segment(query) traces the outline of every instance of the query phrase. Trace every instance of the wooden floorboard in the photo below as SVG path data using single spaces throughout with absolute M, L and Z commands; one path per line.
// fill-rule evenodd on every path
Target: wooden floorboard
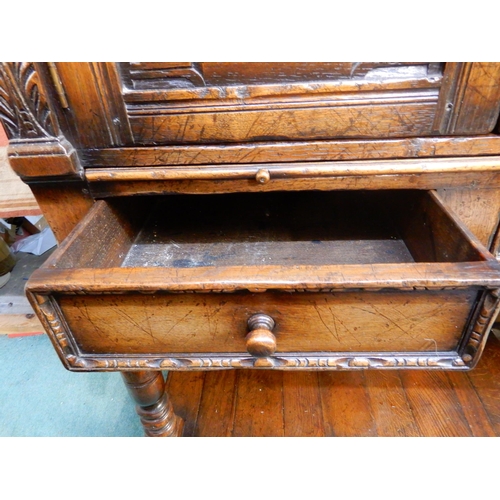
M 197 425 L 195 433 L 196 436 L 217 437 L 224 437 L 232 435 L 233 429 L 235 406 L 236 390 L 238 386 L 238 372 L 233 370 L 225 370 L 218 372 L 210 372 L 205 375 L 205 380 L 203 394 L 201 399 Z
M 167 387 L 176 411 L 181 417 L 187 419 L 184 436 L 277 436 L 300 437 L 343 436 L 349 437 L 384 436 L 415 436 L 438 437 L 442 436 L 479 437 L 500 436 L 500 341 L 492 334 L 477 368 L 469 372 L 407 371 L 325 372 L 291 372 L 256 370 L 197 372 L 170 372 L 167 379 Z
M 284 437 L 283 394 L 283 372 L 279 371 L 249 370 L 243 370 L 239 373 L 232 435 L 236 437 Z
M 319 387 L 319 378 L 317 372 L 297 373 L 299 372 L 283 372 L 283 379 L 284 426 L 284 435 L 290 437 L 320 437 L 325 435 Z
M 409 371 L 400 372 L 404 389 L 421 435 L 435 437 L 472 436 L 472 435 L 454 390 L 445 372 L 439 371 Z
M 0 335 L 4 334 L 10 336 L 31 335 L 35 335 L 44 333 L 44 329 L 39 320 L 32 312 L 27 314 L 0 314 Z
M 376 436 L 376 425 L 371 409 L 365 383 L 365 373 L 360 371 L 343 371 L 341 372 L 322 372 L 318 373 L 320 380 L 320 392 L 322 404 L 323 418 L 325 429 L 325 434 L 329 436 L 348 437 L 353 435 L 367 437 Z
M 468 374 L 468 377 L 476 391 L 494 429 L 496 436 L 500 436 L 500 341 L 495 337 L 490 335 L 486 348 L 480 361 L 475 369 Z
M 478 437 L 495 437 L 495 432 L 489 417 L 481 401 L 477 392 L 468 376 L 463 376 L 463 374 L 450 372 L 447 376 L 451 383 L 457 396 L 463 413 L 471 430 L 473 436 Z
M 414 416 L 404 389 L 402 383 L 399 371 L 372 371 L 365 374 L 368 394 L 370 398 L 371 411 L 375 421 L 378 436 L 391 437 L 412 437 L 420 435 Z

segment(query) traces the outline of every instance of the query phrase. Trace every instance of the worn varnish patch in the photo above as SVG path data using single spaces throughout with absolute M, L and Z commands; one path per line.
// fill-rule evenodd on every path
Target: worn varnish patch
M 349 264 L 353 263 L 366 264 L 387 262 L 402 263 L 414 261 L 403 241 L 396 238 L 392 240 L 325 241 L 319 240 L 286 242 L 274 241 L 254 241 L 207 243 L 178 243 L 174 242 L 163 244 L 134 244 L 123 263 L 123 267 L 167 267 L 180 268 L 216 266 L 220 264 L 233 266 L 256 265 L 312 265 Z

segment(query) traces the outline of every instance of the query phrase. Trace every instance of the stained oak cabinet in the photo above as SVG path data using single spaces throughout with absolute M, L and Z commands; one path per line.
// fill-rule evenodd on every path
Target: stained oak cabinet
M 182 435 L 182 424 L 165 391 L 162 370 L 266 369 L 271 370 L 361 370 L 372 369 L 469 370 L 477 364 L 499 307 L 500 139 L 497 126 L 500 107 L 500 63 L 377 62 L 355 63 L 132 63 L 3 63 L 0 67 L 0 117 L 9 137 L 9 159 L 13 168 L 30 186 L 59 241 L 59 247 L 29 281 L 26 292 L 64 365 L 74 371 L 121 371 L 148 436 Z

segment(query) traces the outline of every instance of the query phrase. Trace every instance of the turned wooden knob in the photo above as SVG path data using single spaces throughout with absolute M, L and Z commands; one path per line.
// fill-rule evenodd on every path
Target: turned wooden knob
M 257 173 L 256 174 L 256 181 L 259 183 L 264 184 L 270 181 L 270 175 L 269 170 L 265 169 L 259 169 Z
M 275 325 L 274 321 L 271 317 L 264 314 L 255 314 L 248 319 L 249 332 L 246 337 L 246 346 L 247 350 L 251 355 L 259 357 L 265 357 L 273 355 L 276 350 L 276 338 L 272 332 Z

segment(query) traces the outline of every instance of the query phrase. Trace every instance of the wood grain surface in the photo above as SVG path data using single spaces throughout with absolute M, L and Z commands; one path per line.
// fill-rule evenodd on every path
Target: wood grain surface
M 38 204 L 55 235 L 58 242 L 61 243 L 85 216 L 94 202 L 85 186 L 82 182 L 69 182 L 63 183 L 37 183 L 30 186 Z
M 24 314 L 6 314 L 2 313 L 0 316 L 0 335 L 5 334 L 11 337 L 16 336 L 35 335 L 44 333 L 44 330 L 37 316 L 32 313 Z
M 296 352 L 335 352 L 448 351 L 456 349 L 477 292 L 473 289 L 457 291 L 334 293 L 313 293 L 218 294 L 144 295 L 140 294 L 84 296 L 75 295 L 61 296 L 58 302 L 65 319 L 82 352 L 91 354 L 206 353 L 246 353 L 245 337 L 248 333 L 247 320 L 252 314 L 263 313 L 272 317 L 276 323 L 277 353 Z
M 405 94 L 397 98 L 381 96 L 369 96 L 365 99 L 358 100 L 350 105 L 344 102 L 331 104 L 327 101 L 316 103 L 314 108 L 293 104 L 284 109 L 255 110 L 242 108 L 230 111 L 225 110 L 209 111 L 203 109 L 203 113 L 194 113 L 189 111 L 181 113 L 164 112 L 160 114 L 156 111 L 129 116 L 132 133 L 137 144 L 168 144 L 242 142 L 259 141 L 271 139 L 288 140 L 315 139 L 327 139 L 337 137 L 388 137 L 429 135 L 436 110 L 437 93 L 423 93 L 410 98 Z
M 500 189 L 484 189 L 470 188 L 468 189 L 442 189 L 437 191 L 440 197 L 460 218 L 463 222 L 476 236 L 486 248 L 491 248 L 496 230 L 499 226 L 500 222 Z
M 354 80 L 360 83 L 376 79 L 380 81 L 387 80 L 392 82 L 399 76 L 399 80 L 407 80 L 407 85 L 415 84 L 415 80 L 427 80 L 428 85 L 436 85 L 442 75 L 443 63 L 411 62 L 248 62 L 132 62 L 120 64 L 121 74 L 126 85 L 132 89 L 177 89 L 188 88 L 195 90 L 200 87 L 212 86 L 257 85 L 265 83 L 278 84 L 308 81 L 316 82 L 334 81 L 338 83 Z
M 109 181 L 100 181 L 92 182 L 89 186 L 92 195 L 96 198 L 106 198 L 116 196 L 191 194 L 215 194 L 245 192 L 255 193 L 259 192 L 315 190 L 320 191 L 349 190 L 417 189 L 426 190 L 444 188 L 500 188 L 500 172 L 491 171 L 480 174 L 473 172 L 453 173 L 435 173 L 431 172 L 410 174 L 395 173 L 366 175 L 339 175 L 319 177 L 289 178 L 276 178 L 265 184 L 258 183 L 254 177 L 258 170 L 254 168 L 254 172 L 245 174 L 248 178 L 237 179 L 183 180 Z

